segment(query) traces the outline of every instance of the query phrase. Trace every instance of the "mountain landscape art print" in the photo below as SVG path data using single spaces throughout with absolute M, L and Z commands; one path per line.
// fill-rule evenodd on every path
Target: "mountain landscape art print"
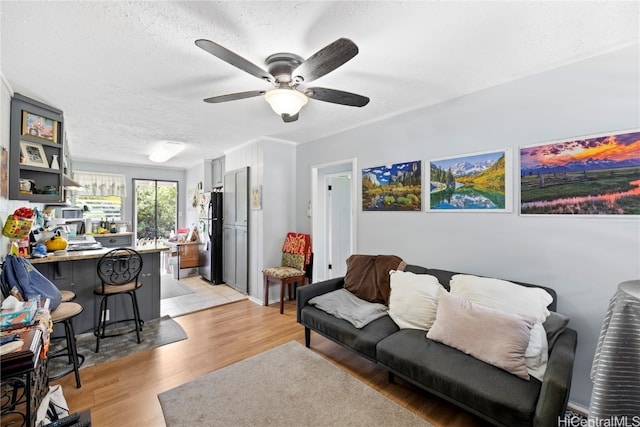
M 362 211 L 422 211 L 421 195 L 422 191 L 421 172 L 421 161 L 412 161 L 362 169 Z
M 456 211 L 460 212 L 479 211 L 504 212 L 512 210 L 511 196 L 511 149 L 473 154 L 461 156 L 430 160 L 429 203 L 428 211 Z
M 528 147 L 520 148 L 521 200 L 520 214 L 593 215 L 640 215 L 640 131 L 603 135 Z

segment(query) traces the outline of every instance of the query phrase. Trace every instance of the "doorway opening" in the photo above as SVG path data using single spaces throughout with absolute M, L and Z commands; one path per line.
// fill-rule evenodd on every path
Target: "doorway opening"
M 314 281 L 319 281 L 341 276 L 346 273 L 346 260 L 351 254 L 356 253 L 356 233 L 357 181 L 354 174 L 356 163 L 356 159 L 350 159 L 330 163 L 312 166 L 312 238 L 314 249 L 314 269 L 313 273 Z

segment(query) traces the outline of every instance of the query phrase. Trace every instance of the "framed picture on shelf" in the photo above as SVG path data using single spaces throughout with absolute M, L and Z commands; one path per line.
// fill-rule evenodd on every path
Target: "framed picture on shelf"
M 22 135 L 28 135 L 50 141 L 58 144 L 58 122 L 55 120 L 31 113 L 23 109 L 22 120 Z
M 41 144 L 24 141 L 20 141 L 20 163 L 24 165 L 41 167 L 44 168 L 49 168 L 45 152 Z

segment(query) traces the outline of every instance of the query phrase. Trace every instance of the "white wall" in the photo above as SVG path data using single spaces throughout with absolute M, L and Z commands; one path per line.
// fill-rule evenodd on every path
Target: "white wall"
M 578 344 L 571 395 L 571 401 L 588 408 L 592 385 L 589 375 L 597 340 L 609 300 L 620 281 L 640 278 L 640 222 L 639 218 L 547 217 L 518 216 L 516 193 L 513 213 L 476 213 L 358 212 L 358 247 L 360 253 L 395 254 L 413 264 L 547 285 L 558 292 L 558 311 L 571 317 L 570 326 L 578 331 Z M 297 150 L 297 181 L 296 214 L 298 226 L 308 226 L 307 203 L 311 189 L 309 177 L 312 165 L 355 157 L 360 168 L 421 159 L 424 165 L 428 159 L 512 147 L 514 154 L 514 188 L 518 188 L 518 147 L 612 131 L 640 128 L 640 60 L 637 45 L 611 53 L 408 113 L 299 146 Z M 360 171 L 356 171 L 356 178 L 361 181 Z
M 205 171 L 204 160 L 195 165 L 185 171 L 185 185 L 180 187 L 180 195 L 185 204 L 184 222 L 184 226 L 191 228 L 198 223 L 197 212 L 197 208 L 192 206 L 192 197 L 195 191 L 196 196 L 204 190 L 198 190 L 197 185 L 204 182 L 204 175 Z
M 295 196 L 295 147 L 290 143 L 269 138 L 259 138 L 225 154 L 225 170 L 229 171 L 249 166 L 249 187 L 262 186 L 262 210 L 249 210 L 249 296 L 255 301 L 263 302 L 263 277 L 261 272 L 264 267 L 280 265 L 284 240 L 287 231 L 295 231 L 295 220 L 293 200 Z M 279 300 L 279 292 L 273 286 L 269 295 L 270 302 L 274 302 L 277 294 Z

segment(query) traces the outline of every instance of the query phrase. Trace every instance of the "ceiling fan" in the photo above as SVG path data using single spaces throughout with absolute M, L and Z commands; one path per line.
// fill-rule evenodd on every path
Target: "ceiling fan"
M 269 90 L 255 90 L 211 97 L 203 100 L 209 103 L 218 103 L 265 95 L 265 99 L 271 106 L 274 111 L 281 116 L 284 122 L 292 122 L 298 119 L 300 109 L 307 103 L 308 98 L 347 106 L 362 107 L 369 103 L 369 98 L 356 94 L 339 90 L 320 87 L 304 87 L 303 85 L 311 82 L 331 72 L 353 58 L 358 52 L 358 48 L 350 39 L 341 38 L 321 49 L 306 60 L 295 54 L 289 53 L 278 53 L 268 56 L 265 61 L 268 72 L 217 43 L 204 39 L 195 40 L 196 45 L 214 56 L 254 76 L 271 83 L 276 88 Z

